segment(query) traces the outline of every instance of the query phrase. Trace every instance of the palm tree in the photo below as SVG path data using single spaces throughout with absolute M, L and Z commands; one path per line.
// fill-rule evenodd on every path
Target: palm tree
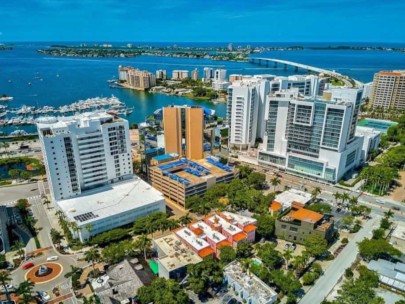
M 274 192 L 276 191 L 276 187 L 281 184 L 281 180 L 277 177 L 274 177 L 274 178 L 270 180 L 271 184 L 274 188 Z
M 73 277 L 74 276 L 82 271 L 82 269 L 78 267 L 76 267 L 72 265 L 69 266 L 71 266 L 71 270 L 64 275 L 65 278 Z
M 24 281 L 18 285 L 16 293 L 21 296 L 22 296 L 21 302 L 24 304 L 28 304 L 32 302 L 35 298 L 32 294 L 33 293 L 33 289 L 35 285 L 35 283 L 29 280 L 25 281 Z
M 58 218 L 60 220 L 64 218 L 65 217 L 64 213 L 60 210 L 57 210 L 55 213 L 55 214 Z
M 95 266 L 95 262 L 99 261 L 101 257 L 100 253 L 95 248 L 91 248 L 91 249 L 85 252 L 84 255 L 86 261 L 92 263 L 93 272 L 94 274 Z
M 342 203 L 343 204 L 346 202 L 344 201 L 348 201 L 350 198 L 349 194 L 346 192 L 345 192 L 341 195 Z
M 81 229 L 78 225 L 77 223 L 72 221 L 73 222 L 69 222 L 69 225 L 72 231 L 74 232 L 75 238 L 78 238 L 79 237 L 78 233 Z
M 311 195 L 314 200 L 317 200 L 318 195 L 322 194 L 321 193 L 321 189 L 320 187 L 316 187 L 312 190 Z
M 8 282 L 12 281 L 10 275 L 8 271 L 2 270 L 4 271 L 0 271 L 0 285 L 2 285 L 4 289 L 6 297 L 7 303 L 11 303 L 11 301 L 9 293 L 7 286 Z
M 187 214 L 180 217 L 179 220 L 180 224 L 184 226 L 185 225 L 189 224 L 192 220 L 191 216 L 189 215 L 189 211 Z
M 151 241 L 148 237 L 147 235 L 143 234 L 139 236 L 136 242 L 138 249 L 144 252 L 144 257 L 146 261 L 147 258 L 146 253 L 147 249 L 151 246 Z
M 388 211 L 384 212 L 384 214 L 385 218 L 389 219 L 394 216 L 394 212 L 390 209 Z
M 289 264 L 289 260 L 293 257 L 292 253 L 294 252 L 290 249 L 288 248 L 284 250 L 283 254 L 282 254 L 284 259 L 286 263 L 286 270 L 288 270 Z
M 22 241 L 17 241 L 17 243 L 16 241 L 12 247 L 12 250 L 16 251 L 19 256 L 20 260 L 23 260 L 24 258 L 25 253 L 24 249 L 25 245 Z
M 58 246 L 59 250 L 60 248 L 62 240 L 64 240 L 64 236 L 60 232 L 53 228 L 52 228 L 50 232 L 51 239 L 54 244 Z
M 93 228 L 93 225 L 90 223 L 89 223 L 85 225 L 85 229 L 88 231 L 89 235 L 90 235 Z
M 336 204 L 338 204 L 338 200 L 341 199 L 342 195 L 338 192 L 335 192 L 333 195 L 336 201 Z
M 50 201 L 46 199 L 43 204 L 47 206 L 48 210 L 49 209 L 49 205 L 52 203 Z M 59 211 L 61 212 L 60 209 Z

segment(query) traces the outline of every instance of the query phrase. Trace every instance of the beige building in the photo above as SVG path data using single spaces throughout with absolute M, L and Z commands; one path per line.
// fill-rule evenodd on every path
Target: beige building
M 198 71 L 196 68 L 194 71 L 193 69 L 191 76 L 192 80 L 197 81 L 198 79 Z
M 401 71 L 381 71 L 375 74 L 371 94 L 370 101 L 370 105 L 374 108 L 390 109 L 401 110 L 405 110 L 405 70 Z
M 200 159 L 204 157 L 203 148 L 203 140 L 204 120 L 203 109 L 198 107 L 165 107 L 163 110 L 163 122 L 165 138 L 165 153 L 175 153 L 181 156 L 185 156 L 190 159 Z M 185 149 L 183 147 L 183 139 L 184 137 Z
M 129 87 L 133 89 L 139 90 L 143 90 L 148 89 L 156 85 L 156 77 L 151 73 L 147 71 L 143 71 L 130 67 L 125 67 L 119 66 L 119 80 L 121 81 Z
M 172 73 L 172 80 L 180 80 L 185 79 L 189 77 L 189 72 L 186 70 L 173 70 Z

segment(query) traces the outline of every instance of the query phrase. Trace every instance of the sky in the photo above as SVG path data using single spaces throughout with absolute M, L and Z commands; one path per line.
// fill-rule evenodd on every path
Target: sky
M 382 42 L 405 43 L 405 0 L 235 0 L 16 0 L 0 0 L 0 42 L 15 41 L 111 41 L 144 42 L 152 41 L 163 42 Z

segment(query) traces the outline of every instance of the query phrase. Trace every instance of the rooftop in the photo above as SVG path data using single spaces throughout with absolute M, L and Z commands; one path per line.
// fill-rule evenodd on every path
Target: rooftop
M 70 221 L 74 221 L 80 226 L 112 216 L 164 200 L 163 196 L 159 191 L 155 189 L 135 175 L 133 177 L 124 181 L 106 185 L 93 189 L 82 192 L 79 196 L 64 200 L 56 201 L 56 203 Z
M 399 290 L 405 293 L 405 264 L 401 263 L 393 263 L 389 261 L 378 259 L 377 261 L 373 260 L 368 264 L 368 268 L 377 272 L 379 276 L 379 280 L 384 284 L 390 286 Z
M 237 260 L 228 265 L 224 269 L 224 274 L 229 278 L 236 282 L 248 293 L 251 298 L 255 299 L 255 303 L 262 304 L 270 302 L 274 302 L 277 298 L 277 293 L 257 277 L 251 273 L 247 273 L 242 266 Z
M 396 237 L 394 238 L 405 240 L 405 224 L 401 222 L 395 222 L 396 226 L 392 233 L 391 237 Z
M 191 246 L 196 250 L 199 251 L 205 248 L 206 248 L 210 247 L 209 243 L 202 239 L 196 236 L 189 228 L 185 227 L 180 229 L 175 232 L 180 238 L 184 240 Z
M 302 221 L 308 222 L 315 223 L 322 219 L 323 217 L 323 215 L 314 211 L 302 208 L 301 208 L 297 210 L 292 210 L 287 216 L 291 217 L 290 218 Z
M 277 195 L 273 201 L 273 202 L 277 202 L 281 204 L 285 210 L 286 209 L 289 208 L 293 202 L 299 202 L 297 203 L 307 204 L 312 198 L 311 194 L 306 192 L 294 189 L 290 189 L 290 190 L 285 191 L 280 194 Z
M 217 244 L 227 239 L 224 235 L 219 232 L 214 230 L 208 225 L 205 222 L 201 221 L 200 221 L 191 225 L 190 224 L 190 228 L 200 228 L 203 232 L 204 233 L 200 236 L 203 237 L 205 236 L 213 242 Z M 239 230 L 239 232 L 242 232 L 239 228 L 234 226 L 235 228 Z
M 185 266 L 189 264 L 196 264 L 202 261 L 201 257 L 185 245 L 181 241 L 174 233 L 170 233 L 170 234 L 162 236 L 158 238 L 154 239 L 154 242 L 160 249 L 165 255 L 159 256 L 159 261 L 166 269 L 171 270 L 177 269 Z

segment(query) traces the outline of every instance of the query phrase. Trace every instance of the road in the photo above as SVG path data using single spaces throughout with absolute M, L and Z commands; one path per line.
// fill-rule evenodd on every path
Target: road
M 1 187 L 0 190 L 1 195 L 0 196 L 0 205 L 10 205 L 15 203 L 18 199 L 23 198 L 29 198 L 34 197 L 39 195 L 39 192 L 36 181 L 35 183 L 30 183 L 13 186 Z
M 358 249 L 357 242 L 361 241 L 365 238 L 372 237 L 372 230 L 379 225 L 380 216 L 375 216 L 372 220 L 368 221 L 364 226 L 333 261 L 326 270 L 325 272 L 316 283 L 302 299 L 299 303 L 308 304 L 321 303 L 332 290 L 344 273 L 345 269 L 351 266 L 358 254 Z

